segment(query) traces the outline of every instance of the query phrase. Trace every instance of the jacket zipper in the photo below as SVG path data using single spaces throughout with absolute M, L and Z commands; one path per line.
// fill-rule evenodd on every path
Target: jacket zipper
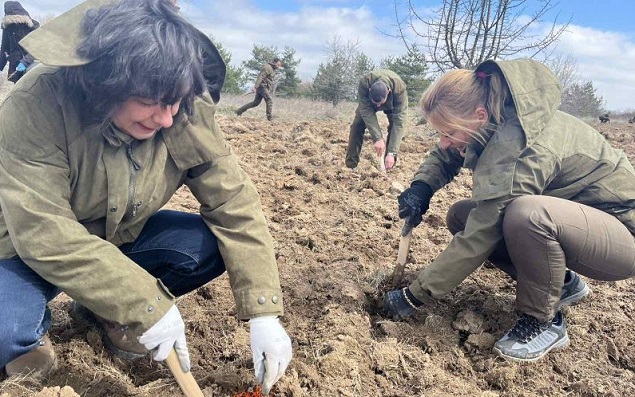
M 134 203 L 136 178 L 137 173 L 141 168 L 140 164 L 135 160 L 133 152 L 137 142 L 134 141 L 127 145 L 126 151 L 130 166 L 130 176 L 128 190 L 128 202 L 126 208 L 126 216 L 136 217 L 137 211 L 142 202 Z

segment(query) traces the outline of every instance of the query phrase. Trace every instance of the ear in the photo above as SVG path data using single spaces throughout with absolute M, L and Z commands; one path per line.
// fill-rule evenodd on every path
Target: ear
M 475 111 L 475 115 L 477 120 L 481 123 L 481 126 L 485 126 L 488 122 L 489 118 L 489 116 L 488 112 L 486 108 L 482 106 L 479 106 Z

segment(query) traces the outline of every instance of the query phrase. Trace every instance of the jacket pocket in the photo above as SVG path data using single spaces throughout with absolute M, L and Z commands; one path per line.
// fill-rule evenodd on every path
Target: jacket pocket
M 499 164 L 490 166 L 484 166 L 480 164 L 476 167 L 473 176 L 473 201 L 480 201 L 494 199 L 512 194 L 513 181 L 516 165 L 515 161 L 514 163 Z

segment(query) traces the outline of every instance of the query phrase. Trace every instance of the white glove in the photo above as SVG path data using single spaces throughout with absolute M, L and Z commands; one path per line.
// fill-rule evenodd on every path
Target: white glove
M 251 319 L 249 322 L 250 326 L 250 335 L 255 374 L 257 382 L 262 386 L 262 393 L 266 395 L 277 381 L 282 377 L 292 357 L 292 352 L 291 341 L 288 335 L 275 316 L 265 316 Z
M 174 304 L 160 320 L 138 338 L 139 342 L 144 345 L 147 349 L 152 351 L 154 360 L 159 361 L 164 361 L 174 347 L 182 369 L 185 373 L 190 371 L 190 358 L 186 343 L 185 330 L 185 326 L 178 309 Z

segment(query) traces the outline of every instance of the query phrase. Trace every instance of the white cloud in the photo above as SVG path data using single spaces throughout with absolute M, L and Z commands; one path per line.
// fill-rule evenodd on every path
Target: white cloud
M 404 46 L 399 40 L 382 34 L 379 29 L 386 31 L 392 28 L 394 20 L 377 18 L 370 8 L 363 6 L 355 8 L 345 6 L 346 0 L 315 1 L 304 0 L 305 6 L 296 12 L 269 12 L 257 9 L 250 0 L 237 0 L 230 2 L 222 2 L 215 0 L 179 0 L 183 13 L 189 20 L 206 33 L 211 34 L 232 54 L 232 62 L 236 64 L 249 58 L 254 44 L 275 46 L 282 51 L 286 45 L 296 50 L 296 57 L 302 60 L 298 72 L 302 80 L 314 77 L 319 64 L 325 61 L 325 44 L 337 35 L 344 41 L 359 41 L 361 50 L 378 64 L 381 59 L 389 55 L 398 55 L 404 52 Z M 633 38 L 622 34 L 574 25 L 570 25 L 558 44 L 558 51 L 572 56 L 577 60 L 579 76 L 586 80 L 591 80 L 610 110 L 635 109 L 635 75 L 632 71 L 635 64 L 635 42 Z M 78 4 L 82 0 L 32 0 L 25 6 L 34 17 L 61 13 Z M 429 9 L 419 9 L 421 13 L 428 13 Z
M 635 63 L 635 43 L 631 37 L 619 33 L 603 31 L 591 28 L 570 25 L 567 31 L 562 36 L 558 46 L 558 51 L 565 54 L 569 54 L 577 60 L 578 74 L 585 81 L 591 80 L 599 95 L 605 99 L 607 108 L 611 110 L 635 110 L 635 75 L 633 71 Z
M 342 7 L 306 7 L 296 12 L 280 12 L 272 13 L 255 9 L 249 1 L 241 0 L 233 3 L 231 8 L 211 1 L 199 9 L 187 4 L 183 8 L 184 14 L 198 27 L 206 33 L 211 34 L 228 50 L 232 53 L 232 62 L 238 64 L 242 61 L 250 58 L 253 44 L 275 46 L 282 51 L 286 45 L 296 50 L 296 57 L 302 60 L 298 68 L 300 78 L 309 79 L 314 77 L 319 64 L 325 61 L 325 44 L 335 36 L 339 36 L 344 42 L 350 41 L 355 42 L 359 41 L 361 50 L 378 64 L 382 58 L 404 51 L 403 45 L 396 39 L 387 36 L 378 31 L 377 27 L 385 22 L 375 17 L 367 7 L 352 8 Z

